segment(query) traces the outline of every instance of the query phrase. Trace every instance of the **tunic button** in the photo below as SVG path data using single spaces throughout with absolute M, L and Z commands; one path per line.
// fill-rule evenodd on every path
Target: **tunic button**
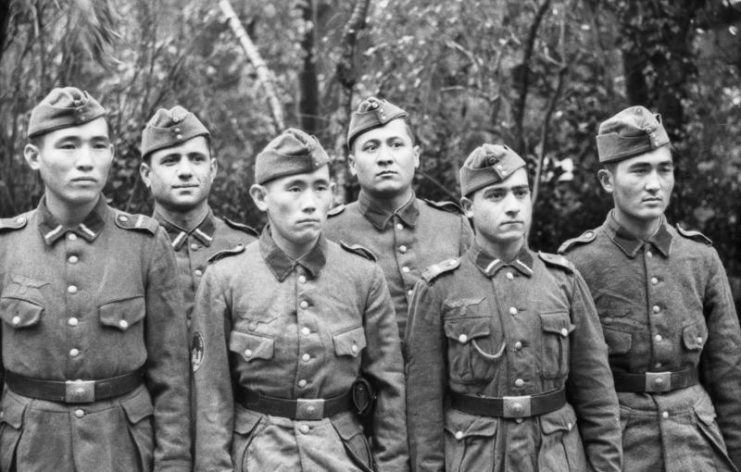
M 196 269 L 194 272 L 195 275 L 199 277 L 203 275 L 203 271 L 199 269 Z
M 300 307 L 300 308 L 304 309 L 308 308 L 309 305 L 307 301 L 303 300 L 305 301 L 301 301 L 299 305 Z
M 506 274 L 506 278 L 509 280 L 513 280 L 514 278 L 514 274 L 511 272 L 507 272 Z
M 571 431 L 573 427 L 573 424 L 569 422 L 568 424 L 567 422 L 567 427 L 568 431 Z
M 413 296 L 413 290 L 409 290 L 408 289 L 407 294 L 409 297 Z
M 306 280 L 307 280 L 305 276 L 302 275 L 298 277 L 298 282 L 302 284 L 306 282 Z
M 659 342 L 663 340 L 663 337 L 662 336 L 657 334 L 654 338 L 656 342 Z
M 704 339 L 700 336 L 697 337 L 697 342 L 700 344 L 702 344 L 703 340 Z
M 246 349 L 244 352 L 245 357 L 251 357 L 253 355 L 253 351 L 250 349 Z
M 669 413 L 667 411 L 663 411 L 665 412 L 662 412 L 662 418 L 667 419 L 669 417 Z
M 651 283 L 652 285 L 656 285 L 658 282 L 658 278 L 656 277 L 652 277 L 651 279 Z
M 404 228 L 403 224 L 399 223 L 397 223 L 396 228 L 398 230 L 403 230 Z
M 128 321 L 126 320 L 120 320 L 119 323 L 119 327 L 122 329 L 127 329 L 129 325 Z
M 74 413 L 77 418 L 82 418 L 85 414 L 84 410 L 80 409 L 76 409 Z
M 307 353 L 306 353 L 302 355 L 302 359 L 304 362 L 308 362 L 311 358 L 309 354 Z
M 24 224 L 26 222 L 26 218 L 21 216 L 22 217 L 17 217 L 15 221 L 16 221 L 17 224 Z
M 655 368 L 657 368 L 657 369 L 662 367 L 664 365 L 660 362 L 656 362 L 655 364 Z
M 70 285 L 67 290 L 69 294 L 74 294 L 78 292 L 78 287 L 74 285 Z
M 355 344 L 354 343 L 351 347 L 351 351 L 354 353 L 357 353 L 358 351 L 358 346 Z
M 309 425 L 303 424 L 299 426 L 299 430 L 302 434 L 306 434 L 309 433 L 310 429 Z
M 129 220 L 128 216 L 124 215 L 119 215 L 118 219 L 122 222 L 127 222 Z
M 73 327 L 78 325 L 78 320 L 76 317 L 72 317 L 68 319 L 68 325 Z
M 21 320 L 20 316 L 16 315 L 17 316 L 13 316 L 12 320 L 12 324 L 14 325 L 18 325 L 19 324 Z
M 198 250 L 200 246 L 198 244 L 194 243 L 193 242 L 190 246 L 191 250 Z
M 660 306 L 656 305 L 655 304 L 652 308 L 652 311 L 655 313 L 659 313 L 661 310 Z
M 79 260 L 78 256 L 74 255 L 73 255 L 68 258 L 68 262 L 72 264 L 76 264 Z
M 308 327 L 304 327 L 301 329 L 301 333 L 304 335 L 308 335 L 312 333 Z
M 510 307 L 509 309 L 509 313 L 512 315 L 516 315 L 518 312 L 517 308 L 515 307 Z
M 517 341 L 514 346 L 514 348 L 517 352 L 518 351 L 522 348 L 522 342 L 518 341 Z
M 71 357 L 75 357 L 79 355 L 80 351 L 76 348 L 72 348 L 69 353 Z
M 74 233 L 68 233 L 67 236 L 66 236 L 69 241 L 75 241 L 77 239 L 77 235 Z
M 399 246 L 399 251 L 402 253 L 406 253 L 408 248 L 404 245 L 400 245 L 402 246 Z
M 402 272 L 407 273 L 411 272 L 410 271 L 410 268 L 406 266 L 402 267 Z
M 515 380 L 515 385 L 516 387 L 520 387 L 524 386 L 525 383 L 523 379 L 519 378 Z
M 650 258 L 654 256 L 653 255 L 651 251 L 646 251 L 646 256 Z
M 183 135 L 179 134 L 177 134 L 176 137 L 177 140 L 181 140 L 183 139 Z
M 459 335 L 458 339 L 460 343 L 466 343 L 468 339 L 467 335 L 466 334 L 463 334 Z
M 298 381 L 298 386 L 303 388 L 304 387 L 307 385 L 307 381 L 303 379 L 302 379 Z
M 561 335 L 565 337 L 568 336 L 568 330 L 566 328 L 562 328 L 560 332 Z
M 462 431 L 458 431 L 455 433 L 455 437 L 457 440 L 461 440 L 464 436 L 464 435 Z

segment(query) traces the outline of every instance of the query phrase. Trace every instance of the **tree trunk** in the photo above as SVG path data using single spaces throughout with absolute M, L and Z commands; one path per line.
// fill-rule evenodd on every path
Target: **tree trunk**
M 301 46 L 304 53 L 303 68 L 299 73 L 299 86 L 300 90 L 299 113 L 301 128 L 308 133 L 315 135 L 319 133 L 319 88 L 317 76 L 315 50 L 316 20 L 312 0 L 304 0 L 300 6 L 303 19 L 307 27 L 301 42 Z
M 2 62 L 2 58 L 5 47 L 6 38 L 9 24 L 10 14 L 10 8 L 11 0 L 2 0 L 0 3 L 0 65 Z

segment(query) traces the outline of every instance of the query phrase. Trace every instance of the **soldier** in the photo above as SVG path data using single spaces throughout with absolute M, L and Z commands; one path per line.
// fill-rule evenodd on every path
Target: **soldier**
M 597 138 L 599 158 L 603 166 L 598 175 L 601 185 L 613 197 L 614 207 L 601 226 L 563 244 L 560 249 L 581 271 L 595 300 L 609 351 L 609 358 L 620 403 L 625 471 L 733 471 L 741 465 L 741 335 L 726 274 L 715 250 L 702 234 L 669 225 L 664 215 L 674 184 L 674 167 L 669 138 L 658 116 L 640 105 L 622 111 L 601 124 Z
M 562 257 L 530 250 L 525 239 L 531 224 L 532 205 L 525 162 L 506 146 L 484 144 L 469 155 L 460 171 L 463 206 L 477 231 L 473 244 L 462 257 L 444 261 L 427 268 L 413 295 L 405 345 L 407 381 L 407 406 L 410 452 L 414 471 L 620 471 L 621 456 L 618 407 L 607 360 L 607 350 L 586 284 L 571 264 Z
M 315 137 L 291 128 L 270 142 L 255 160 L 255 183 L 249 191 L 259 209 L 267 213 L 269 222 L 257 243 L 216 255 L 199 288 L 192 328 L 196 405 L 196 471 L 228 470 L 349 472 L 354 471 L 408 471 L 404 403 L 404 385 L 400 347 L 390 296 L 381 270 L 361 250 L 327 241 L 321 233 L 332 198 L 327 155 Z M 357 397 L 363 390 L 350 386 L 362 375 L 377 391 L 371 449 L 353 410 L 367 406 Z
M 39 171 L 46 192 L 37 208 L 14 218 L 0 220 L 0 316 L 2 320 L 2 370 L 4 384 L 0 438 L 0 471 L 54 470 L 83 472 L 118 471 L 190 471 L 187 388 L 188 360 L 186 329 L 180 292 L 175 282 L 175 262 L 166 234 L 153 219 L 111 209 L 101 194 L 114 156 L 104 107 L 86 93 L 74 87 L 55 88 L 31 113 L 24 157 L 32 169 Z
M 411 293 L 424 268 L 443 259 L 460 256 L 470 244 L 473 236 L 470 225 L 454 203 L 437 203 L 416 198 L 412 185 L 415 169 L 419 166 L 420 147 L 416 145 L 404 110 L 384 100 L 370 97 L 363 101 L 352 115 L 347 138 L 351 173 L 357 176 L 361 189 L 357 202 L 334 208 L 331 212 L 325 235 L 330 239 L 363 246 L 371 250 L 384 272 L 394 303 L 400 335 L 403 339 Z
M 167 231 L 177 256 L 179 286 L 183 289 L 188 323 L 190 323 L 196 291 L 210 256 L 241 243 L 246 244 L 255 240 L 256 232 L 248 226 L 215 217 L 208 203 L 208 198 L 217 169 L 217 160 L 212 156 L 210 133 L 194 114 L 179 106 L 169 109 L 159 109 L 147 124 L 143 132 L 141 145 L 142 159 L 140 172 L 145 185 L 151 190 L 155 203 L 153 216 Z

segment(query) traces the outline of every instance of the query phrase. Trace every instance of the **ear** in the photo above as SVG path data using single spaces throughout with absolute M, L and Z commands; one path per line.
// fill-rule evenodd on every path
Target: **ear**
M 348 156 L 348 163 L 350 172 L 352 176 L 356 176 L 357 174 L 355 157 L 351 152 Z
M 268 190 L 264 185 L 255 184 L 250 187 L 249 193 L 258 209 L 263 212 L 266 212 L 268 208 L 267 199 L 268 194 Z
M 472 218 L 473 216 L 472 205 L 472 200 L 466 197 L 462 197 L 460 201 L 461 207 L 463 208 L 465 216 L 468 218 Z
M 598 170 L 597 176 L 599 181 L 603 188 L 607 193 L 612 194 L 614 189 L 614 175 L 608 170 L 603 168 L 603 169 Z
M 419 145 L 414 145 L 413 147 L 414 167 L 415 169 L 419 167 L 420 161 L 421 150 Z
M 139 168 L 139 172 L 143 182 L 147 188 L 151 188 L 151 180 L 150 175 L 152 170 L 150 165 L 146 162 L 142 162 Z
M 35 170 L 39 170 L 40 166 L 40 149 L 35 145 L 31 144 L 27 144 L 24 148 L 24 158 L 31 169 Z
M 212 174 L 211 178 L 213 179 L 215 176 L 218 170 L 218 162 L 216 158 L 212 157 L 210 162 Z

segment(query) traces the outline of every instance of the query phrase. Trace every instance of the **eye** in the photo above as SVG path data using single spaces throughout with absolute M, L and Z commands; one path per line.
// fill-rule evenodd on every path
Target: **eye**
M 67 150 L 72 150 L 76 149 L 76 145 L 74 143 L 68 142 L 64 142 L 56 146 L 60 149 Z
M 390 147 L 394 149 L 398 149 L 404 147 L 404 143 L 401 141 L 395 141 L 390 144 Z
M 523 199 L 529 196 L 530 192 L 529 189 L 524 188 L 522 189 L 516 189 L 514 192 L 515 196 L 520 199 Z
M 377 149 L 378 147 L 379 146 L 375 143 L 373 142 L 369 142 L 365 144 L 364 144 L 361 149 L 366 152 L 371 152 Z

